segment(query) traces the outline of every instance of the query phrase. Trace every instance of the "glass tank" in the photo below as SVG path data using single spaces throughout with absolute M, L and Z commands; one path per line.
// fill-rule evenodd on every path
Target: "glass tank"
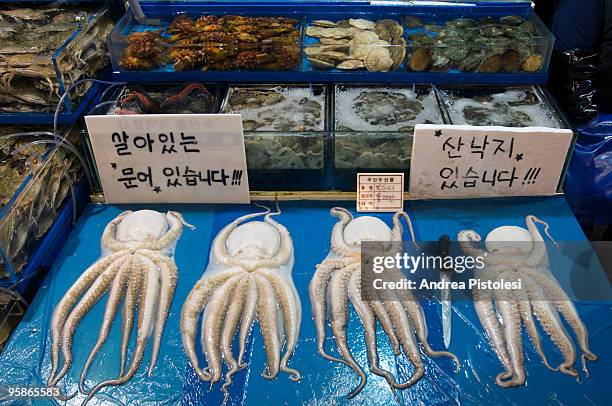
M 107 7 L 68 5 L 63 4 L 46 6 L 34 9 L 26 8 L 16 8 L 4 5 L 0 10 L 0 76 L 4 77 L 0 84 L 0 113 L 9 113 L 54 112 L 61 96 L 67 88 L 80 79 L 94 77 L 108 62 L 108 54 L 105 41 L 113 26 L 113 20 Z M 91 85 L 85 84 L 72 91 L 70 99 L 74 104 L 86 93 Z
M 230 87 L 221 109 L 221 113 L 231 113 L 242 114 L 246 156 L 251 190 L 321 190 L 325 187 L 326 129 L 328 99 L 325 85 L 320 85 L 244 85 Z
M 9 135 L 32 130 L 26 128 L 0 127 L 0 281 L 4 287 L 5 283 L 13 285 L 28 261 L 28 257 L 35 249 L 39 241 L 53 224 L 62 206 L 72 189 L 81 178 L 82 168 L 77 157 L 66 149 L 51 147 L 47 144 L 37 144 L 31 143 L 45 137 L 19 137 Z M 78 132 L 75 128 L 68 135 L 68 140 L 78 143 Z

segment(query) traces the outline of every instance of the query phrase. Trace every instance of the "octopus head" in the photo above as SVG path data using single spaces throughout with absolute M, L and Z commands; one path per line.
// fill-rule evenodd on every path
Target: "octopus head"
M 117 225 L 116 234 L 117 240 L 123 242 L 133 242 L 156 241 L 166 233 L 169 227 L 167 217 L 161 213 L 153 210 L 139 210 L 129 214 Z
M 367 216 L 362 216 L 354 219 L 345 227 L 343 235 L 346 242 L 349 246 L 359 246 L 360 243 L 364 241 L 392 241 L 392 235 L 391 230 L 388 225 L 378 218 Z
M 529 254 L 533 249 L 533 240 L 529 231 L 525 228 L 514 226 L 503 226 L 490 231 L 485 240 L 487 251 L 508 254 Z
M 241 225 L 232 231 L 228 237 L 226 243 L 230 256 L 250 261 L 255 261 L 270 258 L 276 254 L 280 247 L 280 236 L 277 230 L 271 225 L 267 223 L 259 221 L 252 221 Z

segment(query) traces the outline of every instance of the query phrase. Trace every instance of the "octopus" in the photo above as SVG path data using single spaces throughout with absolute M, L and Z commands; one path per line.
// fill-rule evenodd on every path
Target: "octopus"
M 521 332 L 524 326 L 538 354 L 547 368 L 579 379 L 579 373 L 574 367 L 576 360 L 576 349 L 561 320 L 559 312 L 574 332 L 582 355 L 581 359 L 584 372 L 588 376 L 587 361 L 595 361 L 598 357 L 590 350 L 587 329 L 579 316 L 573 303 L 548 268 L 548 255 L 544 240 L 537 227 L 536 223 L 544 225 L 546 234 L 554 242 L 548 231 L 549 224 L 530 214 L 526 219 L 527 230 L 519 227 L 502 227 L 496 230 L 509 229 L 516 235 L 522 235 L 521 241 L 528 242 L 529 247 L 525 249 L 523 244 L 514 243 L 511 247 L 495 244 L 496 250 L 484 250 L 473 245 L 482 239 L 474 230 L 462 230 L 458 235 L 459 244 L 467 255 L 484 258 L 485 269 L 480 277 L 492 280 L 522 281 L 523 288 L 505 292 L 482 289 L 473 291 L 475 311 L 504 370 L 496 376 L 496 384 L 505 388 L 524 385 L 526 380 Z M 542 328 L 562 354 L 563 360 L 559 366 L 552 368 L 544 353 L 535 320 L 539 321 Z M 487 238 L 488 247 L 494 230 Z M 504 322 L 500 325 L 499 316 Z
M 101 389 L 108 386 L 124 384 L 134 376 L 140 366 L 149 340 L 152 336 L 152 350 L 147 374 L 151 375 L 156 363 L 164 328 L 177 284 L 178 270 L 172 257 L 175 245 L 185 225 L 191 228 L 179 212 L 169 211 L 166 215 L 151 210 L 125 211 L 106 225 L 101 240 L 104 256 L 85 270 L 63 297 L 53 312 L 51 323 L 51 357 L 52 367 L 47 386 L 55 387 L 70 369 L 73 360 L 72 349 L 74 334 L 81 320 L 108 291 L 108 297 L 98 338 L 81 373 L 79 388 L 87 396 L 85 404 Z M 122 328 L 121 359 L 119 377 L 101 382 L 88 392 L 85 383 L 87 373 L 95 357 L 106 341 L 122 300 Z M 127 351 L 134 324 L 136 324 L 136 345 L 131 362 L 126 371 Z M 63 365 L 59 364 L 60 352 L 63 358 Z
M 222 373 L 222 357 L 228 367 L 222 389 L 226 400 L 233 375 L 248 366 L 243 361 L 249 334 L 256 320 L 262 333 L 266 355 L 266 367 L 262 375 L 265 379 L 275 379 L 280 372 L 287 373 L 292 381 L 300 381 L 300 373 L 288 365 L 297 344 L 301 321 L 301 303 L 291 276 L 294 259 L 293 242 L 288 230 L 271 217 L 280 214 L 280 209 L 272 214 L 269 209 L 264 212 L 253 213 L 238 218 L 223 228 L 213 241 L 209 263 L 202 277 L 195 285 L 183 305 L 180 324 L 184 349 L 193 368 L 199 378 L 212 384 L 220 381 Z M 201 345 L 207 365 L 201 369 L 196 350 L 195 338 L 201 312 Z M 232 346 L 234 336 L 239 333 L 239 350 L 236 358 Z M 264 221 L 247 221 L 264 215 Z
M 339 218 L 331 233 L 331 252 L 318 266 L 309 286 L 309 292 L 316 332 L 318 353 L 327 360 L 344 364 L 350 368 L 359 376 L 360 382 L 346 397 L 353 398 L 364 388 L 367 382 L 365 373 L 352 356 L 347 340 L 346 328 L 348 323 L 348 302 L 352 304 L 364 328 L 369 368 L 373 374 L 383 377 L 392 389 L 406 389 L 418 382 L 426 371 L 418 349 L 415 332 L 426 354 L 433 357 L 450 357 L 459 366 L 459 361 L 455 355 L 446 351 L 434 351 L 427 341 L 428 332 L 423 309 L 413 297 L 389 297 L 382 300 L 365 301 L 361 296 L 361 252 L 360 243 L 367 240 L 378 241 L 401 242 L 403 231 L 401 219 L 405 217 L 414 242 L 414 234 L 409 216 L 403 212 L 396 213 L 393 217 L 393 231 L 381 220 L 372 217 L 364 216 L 354 219 L 348 210 L 341 208 L 331 208 L 331 215 Z M 402 350 L 414 366 L 414 373 L 404 382 L 397 382 L 392 374 L 379 366 L 376 337 L 376 326 L 377 320 L 387 336 L 396 355 L 400 355 Z M 324 348 L 326 336 L 326 319 L 330 320 L 331 330 L 341 359 L 328 354 Z

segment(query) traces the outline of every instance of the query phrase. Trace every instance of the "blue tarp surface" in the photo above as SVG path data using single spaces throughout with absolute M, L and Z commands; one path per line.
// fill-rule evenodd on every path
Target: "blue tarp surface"
M 302 381 L 293 383 L 283 373 L 273 382 L 260 376 L 265 367 L 265 356 L 259 328 L 255 328 L 251 337 L 249 368 L 236 374 L 228 404 L 240 405 L 415 404 L 438 405 L 465 404 L 609 404 L 612 388 L 609 382 L 612 365 L 612 303 L 578 303 L 577 308 L 589 331 L 592 350 L 601 358 L 590 366 L 591 377 L 578 384 L 572 377 L 546 370 L 524 333 L 526 357 L 527 385 L 518 388 L 502 389 L 494 384 L 494 376 L 501 371 L 501 366 L 486 340 L 471 303 L 455 303 L 451 349 L 463 362 L 458 374 L 448 359 L 431 359 L 422 354 L 426 367 L 425 376 L 412 388 L 393 394 L 382 378 L 368 374 L 368 384 L 362 393 L 350 401 L 342 399 L 357 382 L 357 377 L 346 366 L 329 362 L 318 356 L 307 287 L 316 265 L 325 257 L 329 249 L 329 236 L 336 219 L 328 215 L 335 202 L 281 202 L 283 213 L 277 219 L 289 229 L 294 241 L 296 262 L 292 273 L 302 301 L 303 315 L 299 342 L 290 364 L 302 372 Z M 220 404 L 222 400 L 219 383 L 212 387 L 198 380 L 183 352 L 179 327 L 180 309 L 187 295 L 206 267 L 211 241 L 221 228 L 238 216 L 258 210 L 255 206 L 200 205 L 171 207 L 183 213 L 186 220 L 198 228 L 194 231 L 185 230 L 177 246 L 176 259 L 179 269 L 179 283 L 163 339 L 159 360 L 152 376 L 146 377 L 148 354 L 136 376 L 127 385 L 103 389 L 90 404 L 127 405 L 152 404 Z M 50 370 L 49 322 L 54 307 L 81 272 L 100 256 L 99 239 L 105 225 L 127 207 L 89 205 L 65 245 L 58 259 L 23 320 L 0 356 L 0 385 L 44 385 Z M 496 227 L 504 225 L 524 226 L 524 216 L 533 214 L 550 223 L 553 236 L 560 241 L 586 241 L 584 236 L 563 197 L 554 198 L 424 202 L 407 202 L 406 209 L 412 217 L 418 240 L 436 241 L 443 232 L 452 236 L 462 229 L 474 229 L 483 236 Z M 73 366 L 60 385 L 70 394 L 76 388 L 82 367 L 97 337 L 105 303 L 104 298 L 82 321 L 75 335 Z M 101 380 L 116 377 L 119 370 L 120 321 L 116 320 L 107 343 L 95 361 L 88 377 L 88 387 Z M 379 327 L 379 350 L 381 366 L 404 378 L 413 370 L 405 356 L 394 356 L 386 338 Z M 352 311 L 348 337 L 354 358 L 367 370 L 367 360 L 362 328 Z M 423 304 L 429 328 L 429 341 L 435 349 L 443 349 L 439 304 L 433 302 Z M 543 348 L 553 363 L 560 361 L 561 356 L 546 337 Z M 376 215 L 390 224 L 391 214 Z M 327 347 L 333 354 L 335 346 L 330 338 Z M 79 404 L 85 397 L 80 396 L 68 403 Z M 34 404 L 52 404 L 51 400 L 37 400 Z M 353 203 L 335 203 L 353 209 Z M 165 211 L 167 206 L 153 207 Z

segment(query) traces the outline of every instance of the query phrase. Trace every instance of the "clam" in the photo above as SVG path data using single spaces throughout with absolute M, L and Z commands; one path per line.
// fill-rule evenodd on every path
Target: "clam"
M 390 56 L 389 49 L 381 47 L 377 47 L 368 52 L 365 58 L 364 63 L 367 70 L 371 72 L 387 72 L 393 65 L 393 61 Z
M 347 70 L 352 70 L 364 68 L 365 66 L 364 62 L 362 60 L 354 59 L 350 59 L 344 61 L 338 65 L 337 66 L 338 69 Z
M 372 30 L 375 28 L 376 24 L 372 21 L 364 19 L 349 19 L 349 24 L 354 27 L 359 29 L 366 30 Z

